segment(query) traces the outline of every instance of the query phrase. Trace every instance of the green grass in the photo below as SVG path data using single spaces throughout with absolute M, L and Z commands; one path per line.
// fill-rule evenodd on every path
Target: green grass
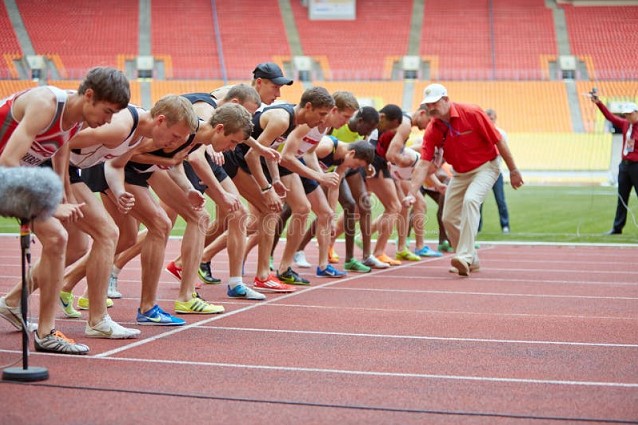
M 617 192 L 616 188 L 610 187 L 582 186 L 526 186 L 516 192 L 506 185 L 506 198 L 510 215 L 511 233 L 507 235 L 501 233 L 494 197 L 490 194 L 486 200 L 483 210 L 483 230 L 478 236 L 479 241 L 513 241 L 579 243 L 629 243 L 638 244 L 638 204 L 635 193 L 632 192 L 629 204 L 628 220 L 622 235 L 607 236 L 602 234 L 611 228 L 616 208 Z M 433 240 L 438 239 L 438 228 L 435 215 L 437 206 L 428 197 L 428 220 L 426 226 L 426 239 Z M 17 233 L 19 228 L 14 219 L 0 218 L 0 233 Z M 184 222 L 179 219 L 172 233 L 175 237 L 181 235 L 184 228 Z M 382 211 L 380 203 L 376 201 L 372 217 L 378 216 Z M 207 207 L 211 212 L 215 209 L 212 201 L 208 200 Z

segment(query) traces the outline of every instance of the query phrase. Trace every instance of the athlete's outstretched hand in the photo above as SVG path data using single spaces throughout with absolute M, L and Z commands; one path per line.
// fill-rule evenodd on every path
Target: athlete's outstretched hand
M 84 215 L 81 209 L 85 206 L 85 203 L 75 204 L 65 203 L 59 205 L 53 215 L 56 218 L 65 223 L 69 223 L 74 222 L 84 217 Z

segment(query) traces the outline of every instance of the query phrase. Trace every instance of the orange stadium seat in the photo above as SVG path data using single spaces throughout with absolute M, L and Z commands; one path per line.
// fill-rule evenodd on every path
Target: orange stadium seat
M 379 109 L 388 104 L 402 105 L 403 90 L 404 84 L 402 81 L 381 82 L 365 82 L 361 81 L 353 82 L 340 81 L 338 82 L 322 82 L 316 84 L 323 86 L 331 93 L 340 90 L 352 92 L 357 98 L 363 106 L 364 103 Z
M 563 5 L 564 9 L 571 48 L 573 54 L 581 56 L 590 56 L 593 63 L 594 75 L 588 75 L 590 79 L 598 80 L 619 79 L 638 79 L 638 59 L 635 54 L 635 48 L 638 44 L 638 31 L 636 31 L 636 22 L 638 22 L 638 6 L 607 7 L 603 6 L 578 7 Z
M 447 88 L 450 100 L 462 103 L 476 104 L 484 108 L 492 108 L 496 110 L 499 118 L 499 125 L 509 132 L 572 132 L 572 127 L 566 90 L 563 82 L 555 81 L 488 81 L 484 82 L 458 81 L 442 82 Z M 423 90 L 430 82 L 420 82 L 415 85 L 413 110 L 417 109 L 422 98 Z
M 19 78 L 11 61 L 13 57 L 6 57 L 9 55 L 17 55 L 21 56 L 21 49 L 14 32 L 6 10 L 4 2 L 0 3 L 0 52 L 2 52 L 3 56 L 0 60 L 0 79 Z
M 17 0 L 17 5 L 36 53 L 42 55 L 59 55 L 70 79 L 81 79 L 88 69 L 94 66 L 117 66 L 117 54 L 138 55 L 138 26 L 139 6 L 137 2 L 124 2 L 116 0 L 104 0 L 97 2 L 85 2 L 65 1 L 45 2 L 37 0 Z
M 38 86 L 39 83 L 28 80 L 0 80 L 0 99 L 5 98 L 12 94 L 34 87 Z
M 77 90 L 82 80 L 50 80 L 48 83 L 51 85 L 64 89 L 73 90 Z M 139 82 L 135 81 L 130 81 L 131 97 L 130 103 L 137 105 L 141 105 L 141 100 L 140 87 Z
M 272 61 L 274 56 L 290 56 L 288 40 L 279 9 L 279 4 L 277 0 L 236 0 L 230 1 L 217 2 L 217 10 L 219 18 L 220 36 L 222 43 L 228 79 L 247 79 L 252 78 L 252 71 L 258 63 Z
M 357 4 L 357 16 L 355 21 L 309 21 L 308 10 L 298 1 L 292 1 L 291 5 L 304 54 L 308 56 L 327 56 L 331 74 L 334 80 L 379 80 L 384 78 L 384 64 L 386 56 L 402 56 L 407 54 L 409 34 L 412 11 L 412 0 L 369 0 Z
M 187 6 L 178 8 L 180 13 L 176 13 L 176 3 L 171 0 L 153 0 L 151 4 L 152 54 L 160 56 L 167 56 L 171 58 L 173 79 L 200 79 L 221 78 L 219 59 L 215 37 L 211 2 L 207 0 L 192 0 L 188 2 Z

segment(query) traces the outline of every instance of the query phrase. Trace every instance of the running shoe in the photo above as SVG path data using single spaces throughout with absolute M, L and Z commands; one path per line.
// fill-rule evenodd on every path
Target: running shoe
M 182 274 L 183 268 L 176 265 L 174 261 L 170 261 L 165 268 L 165 270 L 171 274 L 174 278 L 180 282 L 181 282 L 182 278 Z M 195 285 L 195 289 L 200 289 L 202 285 L 201 284 L 200 282 L 196 282 Z
M 421 257 L 413 253 L 406 248 L 406 249 L 403 250 L 395 253 L 395 258 L 399 260 L 414 261 L 420 261 Z
M 388 256 L 384 253 L 376 257 L 379 261 L 389 264 L 391 266 L 397 266 L 402 264 L 401 261 L 393 259 Z
M 4 297 L 0 297 L 0 316 L 4 318 L 16 328 L 19 330 L 23 329 L 21 313 L 21 307 L 9 307 L 6 303 L 6 297 L 2 296 Z
M 109 298 L 116 299 L 122 298 L 122 294 L 118 291 L 117 287 L 118 283 L 118 277 L 111 273 L 109 278 L 109 282 L 107 295 Z
M 328 253 L 328 262 L 334 264 L 339 263 L 340 259 L 339 255 L 336 252 L 333 246 L 331 246 Z
M 175 301 L 175 309 L 176 313 L 181 314 L 216 314 L 223 313 L 226 309 L 220 305 L 216 305 L 209 303 L 200 297 L 198 293 L 194 291 L 193 296 L 190 300 L 185 302 L 181 301 Z
M 323 270 L 318 266 L 316 270 L 316 276 L 318 277 L 329 278 L 341 278 L 346 276 L 347 274 L 346 272 L 340 271 L 336 269 L 330 264 L 328 264 Z
M 41 338 L 39 337 L 37 332 L 34 332 L 34 345 L 36 351 L 57 353 L 62 354 L 70 354 L 79 355 L 86 354 L 89 352 L 89 348 L 86 344 L 77 343 L 72 339 L 65 336 L 62 332 L 52 329 L 49 334 Z
M 177 266 L 174 261 L 170 261 L 165 268 L 165 270 L 171 274 L 174 278 L 181 282 L 182 278 L 182 267 Z
M 307 279 L 303 278 L 296 273 L 290 266 L 284 273 L 277 273 L 277 278 L 281 281 L 288 284 L 293 285 L 308 285 L 311 283 Z
M 311 268 L 311 264 L 307 261 L 304 251 L 298 251 L 294 253 L 293 259 L 294 261 L 296 266 L 300 268 Z
M 59 302 L 64 314 L 68 318 L 77 318 L 81 317 L 81 313 L 75 309 L 73 305 L 74 301 L 74 296 L 71 292 L 61 291 L 59 295 Z M 87 307 L 88 305 L 88 299 L 87 301 Z
M 138 307 L 137 314 L 137 318 L 136 320 L 138 325 L 170 326 L 179 326 L 183 325 L 187 322 L 180 318 L 173 316 L 167 312 L 161 309 L 158 305 L 154 305 L 151 309 L 143 313 L 142 313 Z
M 390 267 L 390 264 L 381 261 L 372 255 L 371 255 L 363 261 L 363 264 L 373 269 L 386 269 Z
M 272 273 L 262 280 L 255 276 L 253 284 L 253 288 L 258 291 L 263 292 L 277 292 L 282 293 L 295 292 L 296 288 L 287 284 L 283 283 L 276 277 Z
M 266 296 L 248 287 L 242 283 L 232 288 L 228 284 L 227 296 L 230 298 L 241 298 L 249 300 L 265 300 Z
M 139 329 L 126 328 L 113 321 L 107 313 L 99 323 L 94 326 L 90 326 L 88 321 L 85 328 L 85 336 L 91 337 L 113 339 L 124 339 L 137 337 L 140 333 Z
M 89 308 L 89 299 L 85 297 L 81 296 L 78 299 L 78 308 L 81 310 L 88 310 Z M 114 305 L 113 301 L 109 298 L 107 298 L 106 301 L 106 307 L 109 308 L 113 306 Z
M 216 277 L 212 276 L 211 266 L 211 262 L 200 263 L 198 270 L 198 275 L 201 281 L 206 284 L 217 284 L 221 283 L 221 279 Z
M 449 241 L 446 240 L 444 241 L 438 245 L 438 251 L 440 252 L 444 252 L 453 253 L 454 251 L 449 242 Z
M 367 273 L 371 271 L 371 267 L 369 267 L 354 258 L 352 258 L 344 263 L 344 270 L 349 271 L 357 273 Z
M 441 252 L 435 251 L 428 247 L 429 246 L 424 246 L 424 247 L 420 249 L 415 251 L 415 254 L 421 257 L 441 257 L 443 254 Z

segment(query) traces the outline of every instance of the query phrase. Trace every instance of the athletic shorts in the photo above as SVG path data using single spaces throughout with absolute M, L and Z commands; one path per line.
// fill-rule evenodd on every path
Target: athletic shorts
M 375 174 L 370 178 L 375 178 L 382 174 L 383 178 L 390 179 L 391 175 L 389 170 L 387 160 L 375 154 L 375 156 L 372 164 L 375 169 Z
M 192 167 L 189 162 L 185 161 L 183 164 L 186 175 L 189 180 L 195 189 L 199 191 L 203 194 L 206 190 L 209 187 L 203 183 Z M 221 182 L 228 177 L 228 175 L 223 167 L 216 164 L 207 156 L 207 161 L 216 179 Z
M 224 152 L 224 163 L 223 168 L 225 172 L 228 177 L 233 178 L 237 175 L 238 170 L 241 169 L 250 175 L 251 174 L 250 170 L 247 165 L 242 153 L 235 150 L 233 151 L 228 151 Z
M 90 188 L 92 192 L 100 193 L 104 193 L 109 188 L 105 178 L 104 171 L 104 163 L 100 163 L 86 169 L 82 169 L 81 173 L 81 177 L 85 184 Z

